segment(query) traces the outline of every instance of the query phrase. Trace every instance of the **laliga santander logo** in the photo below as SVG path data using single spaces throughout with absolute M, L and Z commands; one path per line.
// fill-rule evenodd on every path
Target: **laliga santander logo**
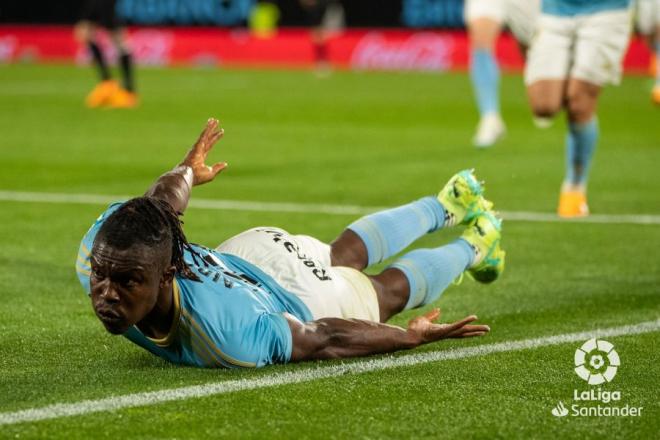
M 617 369 L 620 364 L 620 359 L 612 344 L 604 340 L 599 340 L 593 337 L 575 351 L 575 370 L 576 374 L 590 385 L 599 385 L 607 382 L 611 382 L 617 372 Z
M 622 402 L 622 392 L 618 390 L 611 391 L 593 387 L 587 390 L 573 389 L 573 403 L 567 406 L 561 401 L 551 410 L 552 415 L 558 418 L 569 416 L 578 417 L 641 417 L 644 406 L 635 406 Z M 575 351 L 575 371 L 578 376 L 592 386 L 611 382 L 615 376 L 620 365 L 620 359 L 612 344 L 605 340 L 593 338 L 587 341 Z

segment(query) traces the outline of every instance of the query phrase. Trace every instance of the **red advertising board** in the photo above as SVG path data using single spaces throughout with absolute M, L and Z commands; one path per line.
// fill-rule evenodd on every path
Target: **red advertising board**
M 308 31 L 301 29 L 281 29 L 270 37 L 258 37 L 243 29 L 169 27 L 165 28 L 133 28 L 129 30 L 130 44 L 138 63 L 144 65 L 245 65 L 292 67 L 305 67 L 313 64 L 313 50 Z M 335 35 L 328 42 L 329 59 L 336 68 L 374 70 L 414 70 L 437 71 L 466 69 L 468 61 L 467 37 L 465 31 L 428 31 L 381 29 L 351 29 Z M 65 62 L 75 60 L 78 64 L 87 62 L 88 52 L 74 41 L 72 28 L 57 26 L 0 26 L 0 62 Z M 506 33 L 498 42 L 497 53 L 504 70 L 519 70 L 524 62 L 515 40 Z M 625 59 L 626 72 L 645 72 L 651 55 L 641 38 L 635 37 L 632 41 Z M 101 40 L 110 57 L 114 58 L 113 49 L 106 37 Z

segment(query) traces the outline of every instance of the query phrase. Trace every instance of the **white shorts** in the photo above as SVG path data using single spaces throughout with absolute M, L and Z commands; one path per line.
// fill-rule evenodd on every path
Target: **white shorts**
M 540 12 L 540 0 L 466 0 L 464 8 L 465 21 L 468 23 L 479 18 L 488 18 L 506 25 L 511 31 L 519 42 L 525 45 L 529 45 L 534 34 L 535 28 L 536 20 Z
M 571 78 L 580 79 L 596 85 L 617 84 L 621 81 L 622 61 L 628 45 L 631 29 L 631 10 L 618 10 L 571 17 L 564 17 L 542 14 L 538 21 L 538 31 L 533 40 L 528 55 L 525 71 L 525 83 L 529 85 L 539 80 L 556 79 L 561 80 Z
M 635 11 L 635 22 L 637 30 L 644 35 L 653 35 L 660 26 L 660 0 L 637 0 Z
M 256 266 L 270 276 L 284 288 L 299 297 L 311 312 L 314 319 L 333 317 L 349 319 L 361 319 L 380 322 L 377 294 L 369 278 L 360 271 L 347 267 L 331 266 L 330 246 L 312 237 L 304 235 L 292 235 L 280 228 L 268 227 L 259 227 L 251 229 L 229 239 L 216 248 L 220 252 L 235 255 Z

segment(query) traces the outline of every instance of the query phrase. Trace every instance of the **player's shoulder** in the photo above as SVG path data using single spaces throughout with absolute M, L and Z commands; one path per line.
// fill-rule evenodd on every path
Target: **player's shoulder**
M 248 325 L 257 316 L 265 311 L 248 287 L 227 275 L 227 273 L 217 274 L 212 273 L 208 275 L 200 274 L 198 281 L 177 276 L 177 282 L 180 288 L 182 309 L 191 317 L 211 328 L 215 331 L 228 331 Z

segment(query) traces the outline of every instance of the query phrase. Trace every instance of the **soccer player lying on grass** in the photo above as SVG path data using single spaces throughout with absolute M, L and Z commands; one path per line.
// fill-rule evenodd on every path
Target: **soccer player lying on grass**
M 193 186 L 211 182 L 227 163 L 205 164 L 207 154 L 223 134 L 216 119 L 210 119 L 200 137 L 179 166 L 161 176 L 142 197 L 111 205 L 90 228 L 80 246 L 76 272 L 91 298 L 95 313 L 110 333 L 121 334 L 158 356 L 178 364 L 208 367 L 258 367 L 270 364 L 319 359 L 355 357 L 397 351 L 444 339 L 480 336 L 490 331 L 488 326 L 470 324 L 478 318 L 472 315 L 451 324 L 434 323 L 441 313 L 437 309 L 411 320 L 406 329 L 384 323 L 396 313 L 435 302 L 451 281 L 467 270 L 479 282 L 493 282 L 503 271 L 505 252 L 500 247 L 501 223 L 490 210 L 492 204 L 483 198 L 481 185 L 468 170 L 455 175 L 436 197 L 426 197 L 407 205 L 366 216 L 350 225 L 330 246 L 306 235 L 294 235 L 275 227 L 257 227 L 229 239 L 214 249 L 187 242 L 178 216 L 185 211 Z M 368 277 L 362 270 L 401 251 L 423 234 L 458 224 L 468 225 L 461 238 L 437 249 L 420 249 L 407 253 L 378 275 Z

